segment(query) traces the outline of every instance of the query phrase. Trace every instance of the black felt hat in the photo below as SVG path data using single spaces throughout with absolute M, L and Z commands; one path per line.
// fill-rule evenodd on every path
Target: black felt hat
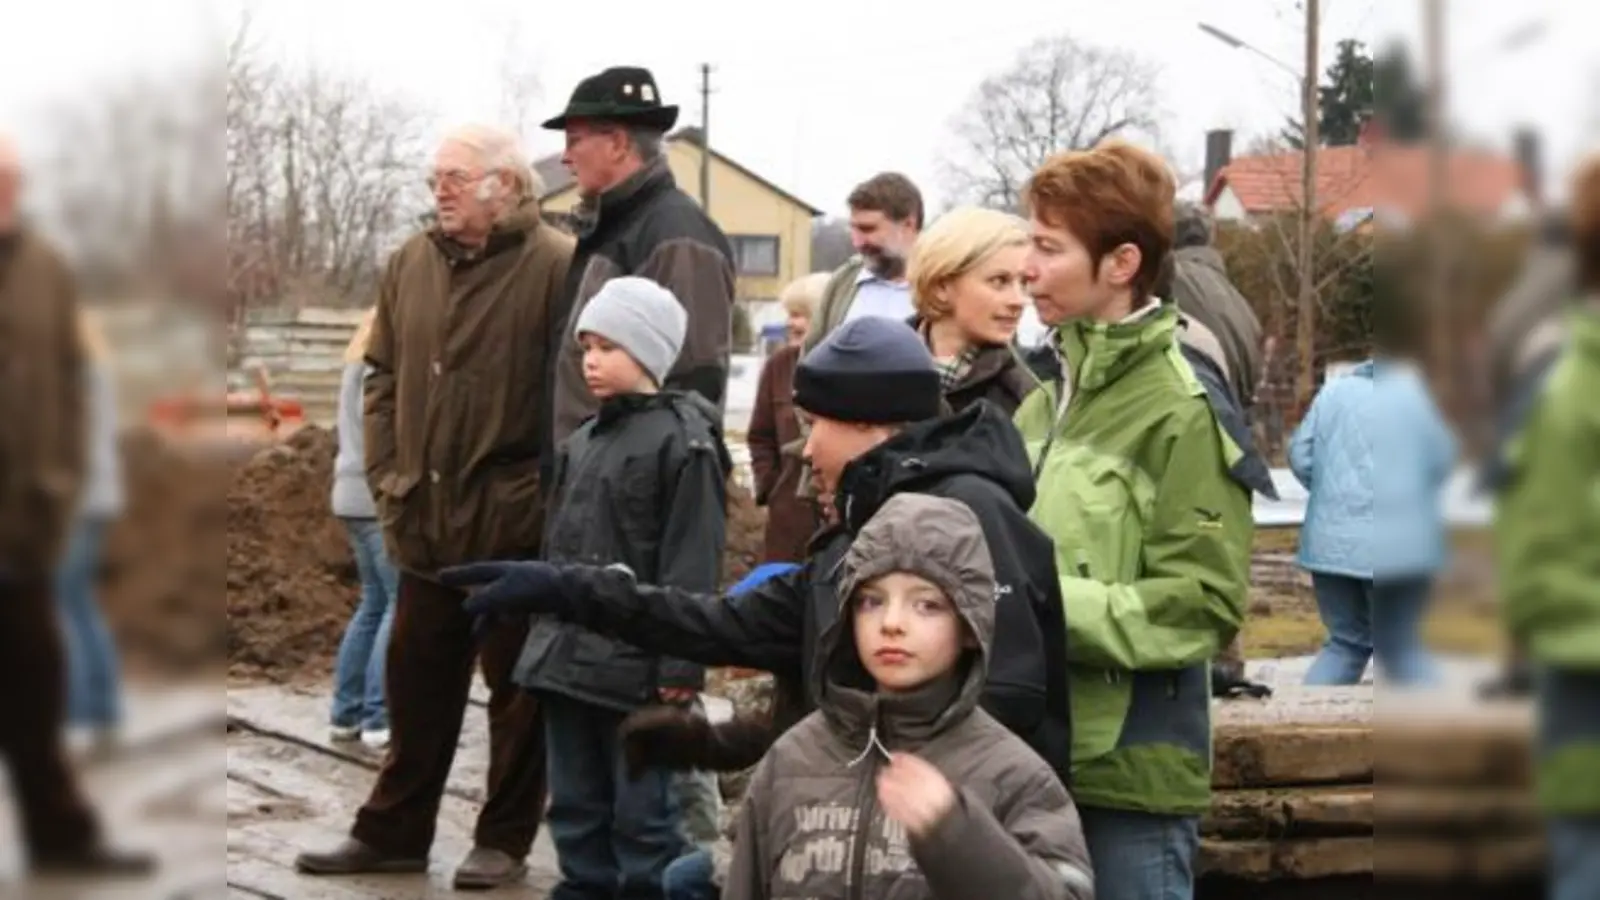
M 541 127 L 552 130 L 563 130 L 570 119 L 596 119 L 646 127 L 665 132 L 675 124 L 678 114 L 678 106 L 661 104 L 659 90 L 650 71 L 640 67 L 614 67 L 582 80 L 573 92 L 566 108 L 560 115 L 544 122 Z

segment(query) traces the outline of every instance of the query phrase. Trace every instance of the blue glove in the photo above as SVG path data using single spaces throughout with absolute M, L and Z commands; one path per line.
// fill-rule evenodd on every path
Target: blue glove
M 462 606 L 466 612 L 479 618 L 488 617 L 558 613 L 566 607 L 563 585 L 565 581 L 559 566 L 541 561 L 506 561 L 473 563 L 442 569 L 438 575 L 439 581 L 449 587 L 472 591 Z
M 756 567 L 737 583 L 730 588 L 729 593 L 737 595 L 754 589 L 769 579 L 785 575 L 800 568 L 800 564 L 784 562 L 769 562 Z

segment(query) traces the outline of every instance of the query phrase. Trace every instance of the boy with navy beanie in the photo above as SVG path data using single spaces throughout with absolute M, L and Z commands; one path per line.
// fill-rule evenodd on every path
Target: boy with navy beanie
M 942 387 L 936 366 L 924 342 L 905 323 L 880 317 L 863 317 L 845 323 L 801 360 L 795 374 L 795 403 L 813 418 L 865 424 L 910 423 L 938 416 L 942 403 Z
M 583 380 L 601 406 L 558 448 L 551 494 L 554 504 L 545 529 L 544 558 L 552 562 L 617 567 L 652 583 L 695 592 L 717 590 L 724 544 L 725 482 L 732 465 L 721 438 L 719 411 L 697 394 L 660 389 L 685 340 L 686 316 L 676 296 L 655 282 L 637 276 L 610 279 L 577 317 L 573 337 L 583 348 Z M 671 772 L 658 768 L 628 778 L 616 734 L 628 712 L 654 703 L 690 707 L 704 684 L 703 668 L 550 618 L 535 620 L 513 675 L 515 682 L 541 695 L 549 754 L 551 806 L 547 817 L 563 880 L 551 896 L 660 896 L 662 873 L 687 847 L 681 827 L 681 793 Z

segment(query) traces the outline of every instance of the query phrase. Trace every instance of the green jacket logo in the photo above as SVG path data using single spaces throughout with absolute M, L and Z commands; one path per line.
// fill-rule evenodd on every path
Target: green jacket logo
M 1199 517 L 1199 527 L 1203 529 L 1214 530 L 1223 528 L 1222 513 L 1196 506 L 1195 511 Z

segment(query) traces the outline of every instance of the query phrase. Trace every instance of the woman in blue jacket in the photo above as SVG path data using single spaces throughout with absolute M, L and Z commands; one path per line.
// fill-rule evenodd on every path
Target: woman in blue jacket
M 1433 662 L 1422 644 L 1421 625 L 1436 574 L 1445 565 L 1447 539 L 1441 506 L 1442 491 L 1456 459 L 1456 442 L 1414 366 L 1399 359 L 1381 356 L 1359 363 L 1349 374 L 1327 380 L 1291 440 L 1290 467 L 1310 494 L 1298 555 L 1299 565 L 1311 573 L 1318 607 L 1329 636 L 1307 675 L 1307 685 L 1357 684 L 1375 653 L 1385 678 L 1399 684 L 1425 684 L 1433 678 Z

